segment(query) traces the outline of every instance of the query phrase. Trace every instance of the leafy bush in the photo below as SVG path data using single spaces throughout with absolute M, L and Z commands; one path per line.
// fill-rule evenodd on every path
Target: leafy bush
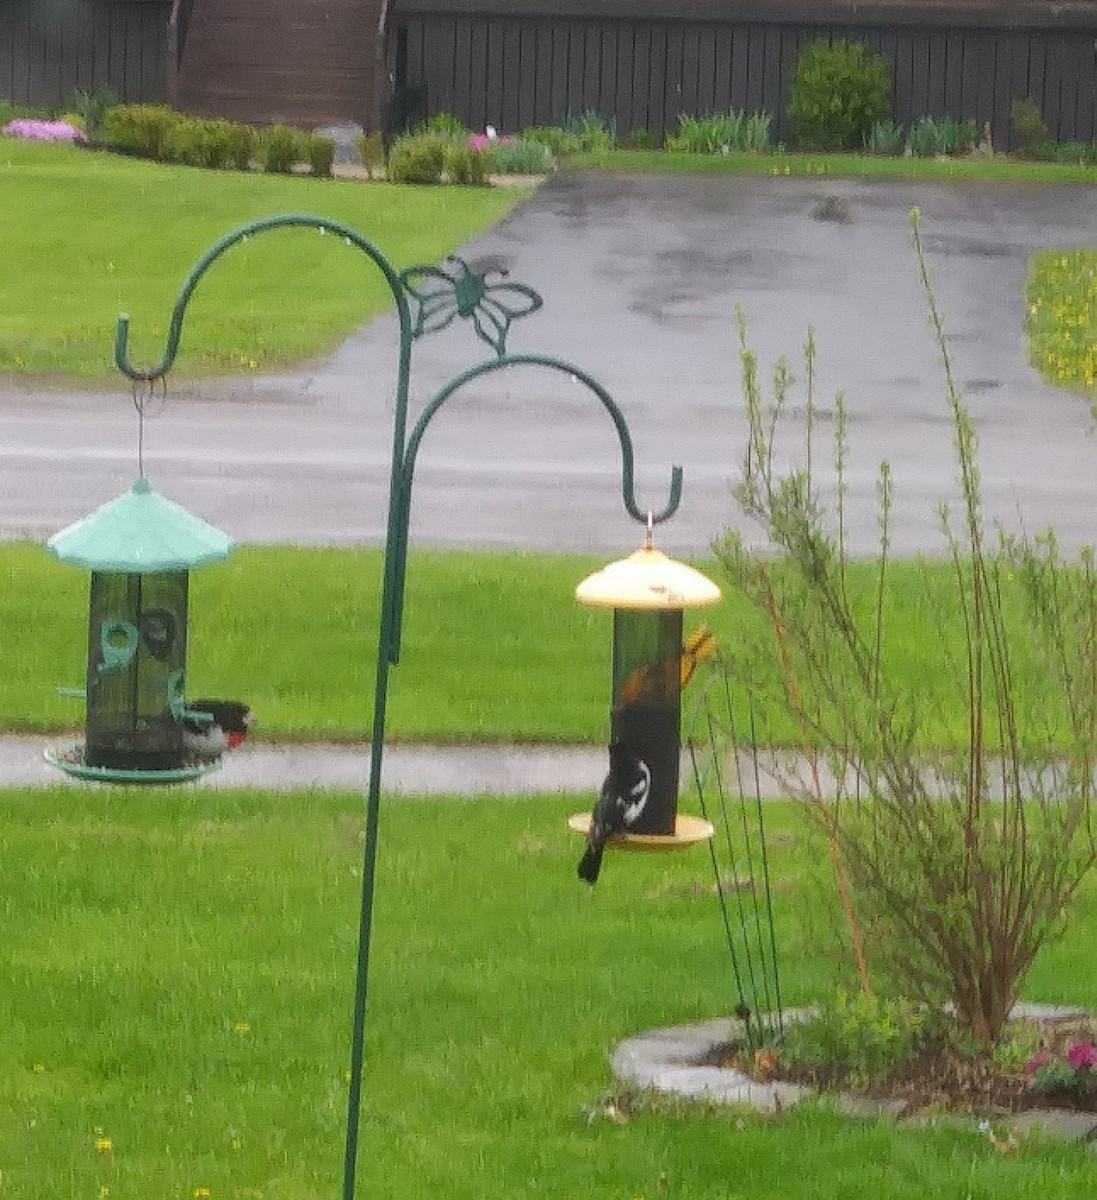
M 887 65 L 881 55 L 870 53 L 861 43 L 824 39 L 810 42 L 799 55 L 795 64 L 787 109 L 795 144 L 807 149 L 840 151 L 860 148 L 876 123 L 890 119 L 890 82 Z
M 312 176 L 319 177 L 331 177 L 334 162 L 336 145 L 332 137 L 315 133 L 307 135 L 306 150 Z
M 624 140 L 622 144 L 628 148 L 638 150 L 643 150 L 650 149 L 653 144 L 653 139 L 649 130 L 643 127 L 635 127 Z
M 263 171 L 267 173 L 291 173 L 295 165 L 306 157 L 305 135 L 295 128 L 287 125 L 276 124 L 268 127 L 260 134 L 258 148 L 259 158 Z
M 985 531 L 974 427 L 952 369 L 947 337 L 930 281 L 915 211 L 911 229 L 936 347 L 943 363 L 945 400 L 953 429 L 960 499 L 955 515 L 942 503 L 940 520 L 954 584 L 953 608 L 964 648 L 940 683 L 961 693 L 969 716 L 962 750 L 930 754 L 937 702 L 932 664 L 913 688 L 888 673 L 886 658 L 893 492 L 890 468 L 882 462 L 878 482 L 880 540 L 870 595 L 854 595 L 848 584 L 843 502 L 847 456 L 845 407 L 840 395 L 835 404 L 834 477 L 827 480 L 828 503 L 812 470 L 814 343 L 809 335 L 806 359 L 808 446 L 805 465 L 786 469 L 782 414 L 789 411 L 791 376 L 785 363 L 775 372 L 773 403 L 763 403 L 755 361 L 739 325 L 748 432 L 738 503 L 766 534 L 755 550 L 732 530 L 715 549 L 730 579 L 770 625 L 769 637 L 744 650 L 749 664 L 729 665 L 758 679 L 761 656 L 768 655 L 778 682 L 758 700 L 781 704 L 833 771 L 836 792 L 826 799 L 809 784 L 810 812 L 828 839 L 855 960 L 867 983 L 865 946 L 903 994 L 935 1008 L 950 1000 L 961 1031 L 986 1052 L 997 1042 L 1040 947 L 1063 927 L 1082 881 L 1097 862 L 1097 834 L 1093 822 L 1097 764 L 1097 555 L 1084 549 L 1073 562 L 1063 558 L 1053 534 L 991 540 Z M 1017 661 L 1037 663 L 1044 682 L 1038 697 L 1025 695 L 1012 673 Z M 926 592 L 924 602 L 941 613 L 941 600 Z M 778 565 L 768 541 L 784 554 Z
M 1049 142 L 1049 131 L 1038 102 L 1031 98 L 1013 100 L 1011 105 L 1010 116 L 1015 152 L 1024 155 L 1033 155 Z
M 907 149 L 914 157 L 939 157 L 971 152 L 977 146 L 979 139 L 979 130 L 975 120 L 960 120 L 950 117 L 935 118 L 926 116 L 916 121 L 909 130 L 907 141 Z
M 542 142 L 529 140 L 523 137 L 515 140 L 505 139 L 493 142 L 490 147 L 491 170 L 498 174 L 544 174 L 552 171 L 555 166 L 554 156 L 549 147 Z
M 463 141 L 467 138 L 471 131 L 455 116 L 447 112 L 437 113 L 418 123 L 411 129 L 411 137 L 435 134 L 447 139 Z
M 443 170 L 451 183 L 463 185 L 483 185 L 487 183 L 491 163 L 489 153 L 467 145 L 458 145 L 446 144 L 443 153 Z
M 191 166 L 212 169 L 224 169 L 228 168 L 245 169 L 250 161 L 250 148 L 254 140 L 254 133 L 247 127 L 242 127 L 226 120 L 182 117 L 172 125 L 166 137 L 162 156 L 165 160 Z M 243 168 L 240 166 L 244 142 L 248 143 L 249 151 Z M 242 128 L 248 131 L 245 136 L 239 132 Z
M 435 184 L 440 182 L 445 162 L 445 151 L 454 144 L 446 138 L 436 134 L 410 135 L 400 139 L 393 144 L 388 157 L 388 177 L 393 182 L 411 184 Z
M 129 154 L 156 159 L 164 159 L 165 145 L 170 131 L 175 124 L 185 119 L 183 115 L 162 104 L 141 104 L 137 105 L 118 105 L 111 108 L 104 115 L 101 131 L 101 140 L 111 148 Z
M 758 112 L 748 116 L 743 110 L 731 110 L 726 113 L 713 113 L 698 117 L 680 113 L 678 133 L 667 136 L 665 143 L 666 149 L 671 151 L 712 154 L 739 151 L 763 151 L 769 146 L 771 117 L 768 113 Z
M 365 169 L 369 178 L 373 178 L 374 172 L 383 169 L 385 162 L 385 150 L 383 136 L 378 132 L 360 134 L 353 141 L 361 163 Z
M 1060 143 L 1046 142 L 1031 152 L 1030 156 L 1041 161 L 1088 165 L 1097 165 L 1097 143 L 1067 142 Z
M 901 125 L 889 120 L 875 122 L 865 140 L 864 148 L 868 154 L 887 156 L 896 156 L 901 155 L 905 147 L 904 129 Z
M 68 107 L 81 117 L 84 130 L 93 139 L 99 139 L 106 113 L 118 103 L 118 96 L 110 88 L 99 88 L 93 94 L 84 89 L 75 89 L 68 98 Z
M 927 1010 L 912 1003 L 856 993 L 838 992 L 832 1000 L 822 1005 L 804 1020 L 788 1022 L 779 1056 L 788 1066 L 845 1078 L 857 1086 L 868 1085 L 885 1077 L 895 1068 L 912 1060 L 936 1032 L 936 1022 L 930 1020 Z
M 564 127 L 550 126 L 532 126 L 522 131 L 521 137 L 526 142 L 536 142 L 546 146 L 557 158 L 579 152 L 582 147 L 577 133 Z

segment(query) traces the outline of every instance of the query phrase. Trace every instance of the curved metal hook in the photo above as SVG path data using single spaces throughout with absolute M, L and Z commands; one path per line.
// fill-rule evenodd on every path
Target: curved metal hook
M 402 339 L 410 339 L 410 314 L 399 276 L 380 250 L 355 230 L 341 222 L 309 214 L 289 214 L 257 220 L 239 228 L 220 239 L 203 255 L 186 278 L 173 310 L 164 353 L 159 363 L 149 368 L 135 367 L 128 359 L 129 316 L 123 313 L 118 318 L 115 341 L 115 364 L 131 380 L 151 380 L 161 378 L 171 369 L 178 351 L 186 309 L 199 282 L 215 261 L 231 247 L 252 235 L 271 229 L 287 227 L 306 227 L 336 234 L 362 250 L 381 270 L 395 298 L 399 315 Z
M 669 500 L 660 512 L 638 508 L 634 493 L 634 454 L 631 437 L 624 415 L 606 389 L 584 370 L 573 364 L 546 355 L 522 354 L 486 361 L 469 369 L 448 383 L 427 405 L 417 422 L 408 440 L 403 475 L 410 482 L 420 442 L 431 419 L 446 400 L 463 385 L 478 377 L 510 366 L 529 365 L 542 366 L 565 373 L 586 385 L 599 399 L 613 420 L 619 439 L 622 458 L 622 496 L 624 505 L 631 518 L 643 524 L 660 524 L 673 516 L 679 506 L 682 488 L 682 468 L 678 465 L 672 466 Z

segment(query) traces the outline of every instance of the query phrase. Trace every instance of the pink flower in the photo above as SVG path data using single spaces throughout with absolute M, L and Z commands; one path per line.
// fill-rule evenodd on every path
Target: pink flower
M 1091 1043 L 1080 1043 L 1072 1046 L 1066 1057 L 1070 1067 L 1076 1070 L 1097 1066 L 1097 1047 Z
M 1048 1066 L 1052 1061 L 1052 1056 L 1046 1051 L 1039 1051 L 1028 1059 L 1024 1066 L 1024 1071 L 1026 1075 L 1031 1075 L 1041 1068 Z
M 66 122 L 24 118 L 17 118 L 7 123 L 0 132 L 7 136 L 42 141 L 67 141 L 74 142 L 87 140 L 84 131 Z
M 475 134 L 469 136 L 467 144 L 471 148 L 475 150 L 483 150 L 489 145 L 490 140 L 486 134 Z

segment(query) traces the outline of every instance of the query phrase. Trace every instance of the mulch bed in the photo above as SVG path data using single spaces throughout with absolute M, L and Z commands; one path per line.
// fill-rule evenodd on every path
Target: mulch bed
M 752 1055 L 733 1043 L 716 1044 L 697 1064 L 742 1070 L 758 1082 L 778 1081 L 806 1085 L 825 1093 L 841 1091 L 873 1099 L 906 1101 L 908 1113 L 947 1112 L 991 1116 L 1037 1109 L 1059 1108 L 1080 1112 L 1097 1112 L 1097 1089 L 1086 1093 L 1033 1091 L 1026 1075 L 1005 1070 L 992 1060 L 975 1059 L 946 1044 L 934 1047 L 871 1086 L 860 1086 L 841 1070 L 797 1069 L 784 1066 L 778 1057 L 763 1049 Z M 1064 1056 L 1071 1046 L 1083 1041 L 1097 1044 L 1097 1022 L 1090 1017 L 1064 1020 L 1025 1022 L 1038 1028 L 1038 1049 Z

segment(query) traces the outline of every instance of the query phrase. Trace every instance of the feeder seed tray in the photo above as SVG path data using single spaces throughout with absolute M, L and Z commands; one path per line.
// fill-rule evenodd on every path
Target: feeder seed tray
M 678 812 L 675 819 L 675 829 L 673 834 L 614 834 L 609 837 L 607 845 L 624 850 L 646 852 L 662 852 L 682 850 L 712 838 L 715 829 L 707 820 Z M 593 814 L 588 812 L 571 815 L 567 822 L 572 830 L 585 836 L 589 830 Z
M 189 763 L 177 768 L 161 770 L 143 770 L 90 766 L 85 762 L 85 749 L 83 743 L 69 743 L 46 748 L 44 758 L 51 765 L 76 778 L 87 781 L 108 783 L 159 784 L 165 785 L 190 781 L 220 769 L 222 759 Z

